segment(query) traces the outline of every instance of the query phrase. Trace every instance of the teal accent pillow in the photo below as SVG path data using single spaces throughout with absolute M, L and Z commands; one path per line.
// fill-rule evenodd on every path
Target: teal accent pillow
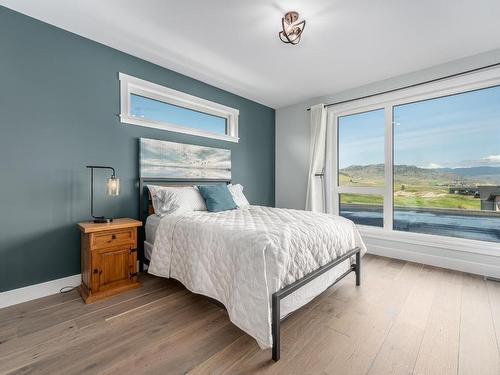
M 228 188 L 226 184 L 219 184 L 215 185 L 203 185 L 197 186 L 202 196 L 205 201 L 208 211 L 213 212 L 218 212 L 228 210 L 236 209 L 237 207 Z

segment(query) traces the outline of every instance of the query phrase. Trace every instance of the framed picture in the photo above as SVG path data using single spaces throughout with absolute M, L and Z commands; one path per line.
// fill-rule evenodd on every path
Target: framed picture
M 140 178 L 147 178 L 214 179 L 231 179 L 231 150 L 200 146 L 144 138 L 140 138 Z

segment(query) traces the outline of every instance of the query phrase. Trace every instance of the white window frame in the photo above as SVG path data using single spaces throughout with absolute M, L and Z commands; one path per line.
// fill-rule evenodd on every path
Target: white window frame
M 358 225 L 362 233 L 378 239 L 390 239 L 407 243 L 433 247 L 437 246 L 472 253 L 495 256 L 500 256 L 500 243 L 411 232 L 398 231 L 393 229 L 393 108 L 397 106 L 486 88 L 500 85 L 500 68 L 493 68 L 427 84 L 417 86 L 350 102 L 328 107 L 328 132 L 329 136 L 327 142 L 327 173 L 331 178 L 331 184 L 327 187 L 328 205 L 329 211 L 339 216 L 339 194 L 345 193 L 382 195 L 384 200 L 383 205 L 383 228 L 371 226 Z M 339 117 L 370 111 L 384 108 L 385 116 L 385 183 L 383 187 L 370 187 L 338 186 L 338 121 Z
M 233 142 L 237 143 L 239 141 L 238 132 L 238 124 L 239 110 L 217 103 L 191 95 L 150 82 L 119 72 L 120 88 L 120 121 L 125 124 L 129 124 L 164 130 L 203 137 Z M 138 95 L 144 97 L 180 107 L 224 118 L 226 119 L 226 134 L 223 135 L 182 126 L 170 123 L 162 122 L 135 117 L 131 113 L 130 98 L 132 94 Z

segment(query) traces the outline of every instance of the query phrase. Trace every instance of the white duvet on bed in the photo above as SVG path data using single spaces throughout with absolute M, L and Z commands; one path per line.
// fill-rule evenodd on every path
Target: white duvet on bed
M 169 215 L 162 218 L 157 229 L 148 272 L 158 276 L 176 278 L 193 292 L 209 296 L 224 304 L 233 323 L 256 339 L 262 348 L 272 347 L 271 320 L 271 294 L 352 249 L 359 246 L 364 254 L 366 249 L 354 223 L 341 217 L 304 211 L 256 206 L 251 206 L 247 209 L 240 209 L 216 213 L 197 211 Z

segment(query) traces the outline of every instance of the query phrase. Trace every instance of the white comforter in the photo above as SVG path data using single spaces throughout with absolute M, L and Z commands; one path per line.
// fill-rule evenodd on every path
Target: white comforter
M 355 225 L 350 221 L 341 217 L 304 211 L 254 206 L 248 208 L 214 213 L 198 211 L 165 216 L 160 222 L 157 231 L 148 272 L 155 275 L 177 279 L 193 292 L 209 296 L 224 304 L 233 323 L 255 338 L 262 348 L 272 347 L 271 320 L 271 294 L 357 246 L 365 253 L 366 249 Z

